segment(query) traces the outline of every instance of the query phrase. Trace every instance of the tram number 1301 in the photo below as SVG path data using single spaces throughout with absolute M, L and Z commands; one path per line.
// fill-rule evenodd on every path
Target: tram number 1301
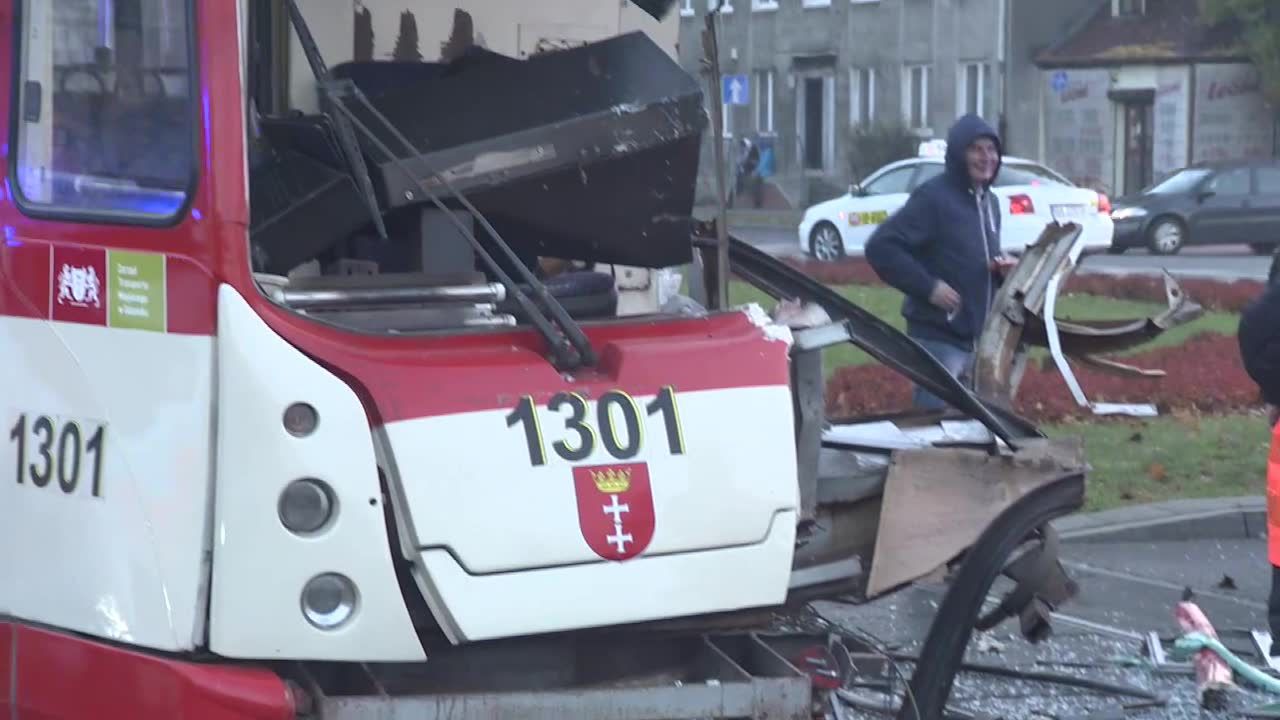
M 103 496 L 102 478 L 105 426 L 100 424 L 91 430 L 84 424 L 69 419 L 64 420 L 45 415 L 29 415 L 19 414 L 7 437 L 16 450 L 15 476 L 17 484 L 45 488 L 54 483 L 66 495 L 74 494 L 82 485 L 87 485 L 91 496 L 99 498 Z
M 596 402 L 596 418 L 589 418 L 590 403 L 578 393 L 564 392 L 553 395 L 545 409 L 563 417 L 564 427 L 560 438 L 551 443 L 551 448 L 562 460 L 578 462 L 590 457 L 597 447 L 602 447 L 614 459 L 623 460 L 635 457 L 642 451 L 645 417 L 659 415 L 662 422 L 668 451 L 675 456 L 686 453 L 675 390 L 669 386 L 663 388 L 642 410 L 636 400 L 624 392 L 615 390 L 602 394 Z M 536 405 L 531 397 L 525 395 L 505 417 L 508 428 L 522 427 L 531 465 L 541 466 L 547 463 L 547 448 Z

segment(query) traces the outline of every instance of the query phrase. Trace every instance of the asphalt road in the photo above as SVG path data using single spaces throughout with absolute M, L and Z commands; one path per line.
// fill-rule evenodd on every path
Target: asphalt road
M 1120 257 L 1102 254 L 1086 257 L 1077 272 L 1092 272 L 1116 274 L 1157 274 L 1166 269 L 1176 277 L 1192 277 L 1223 280 L 1248 279 L 1265 281 L 1271 258 L 1254 255 L 1246 246 L 1223 246 L 1211 248 L 1189 248 L 1178 255 L 1169 257 L 1153 256 L 1142 250 L 1132 250 Z M 737 236 L 776 256 L 799 256 L 801 251 L 795 231 L 787 228 L 764 228 L 743 227 L 733 229 Z
M 1135 720 L 1228 717 L 1228 713 L 1209 713 L 1197 707 L 1194 676 L 1113 664 L 1115 657 L 1138 658 L 1143 655 L 1143 643 L 1106 632 L 1105 627 L 1125 633 L 1158 633 L 1168 651 L 1180 632 L 1173 615 L 1174 606 L 1188 587 L 1225 644 L 1250 663 L 1260 664 L 1247 630 L 1266 627 L 1265 606 L 1270 580 L 1263 539 L 1231 541 L 1206 540 L 1152 543 L 1063 544 L 1062 553 L 1067 572 L 1080 583 L 1080 594 L 1059 611 L 1084 623 L 1054 622 L 1054 637 L 1034 647 L 1022 639 L 1013 620 L 970 643 L 968 661 L 1036 671 L 1049 671 L 1135 685 L 1168 697 L 1169 705 L 1127 715 Z M 952 702 L 968 710 L 984 710 L 1004 719 L 1082 715 L 1116 704 L 1117 698 L 1076 688 L 963 673 L 958 679 Z M 831 621 L 863 629 L 891 647 L 916 652 L 937 607 L 941 586 L 917 586 L 864 607 L 818 602 L 814 608 Z M 1231 701 L 1233 711 L 1274 700 L 1243 681 Z

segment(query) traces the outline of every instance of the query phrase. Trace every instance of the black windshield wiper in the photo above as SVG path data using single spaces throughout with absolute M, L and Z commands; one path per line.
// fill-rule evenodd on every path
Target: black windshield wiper
M 419 154 L 417 149 L 391 121 L 378 111 L 352 80 L 334 80 L 324 67 L 305 21 L 294 0 L 287 0 L 291 17 L 309 59 L 314 53 L 313 72 L 318 68 L 324 72 L 316 75 L 318 87 L 330 106 L 341 115 L 340 126 L 349 130 L 353 125 L 446 215 L 511 295 L 549 344 L 557 369 L 568 370 L 596 363 L 597 357 L 586 335 L 517 255 L 485 217 L 438 171 L 428 168 L 427 174 L 442 185 L 481 225 L 545 308 L 550 318 L 541 311 L 489 253 L 471 230 L 444 204 L 423 179 L 413 172 L 399 155 L 392 151 L 373 130 L 363 123 L 345 103 L 347 97 L 353 98 L 401 144 L 411 156 Z M 365 168 L 360 154 L 360 169 Z M 414 162 L 424 163 L 419 155 Z
M 380 239 L 387 240 L 388 236 L 369 173 L 355 136 L 347 119 L 334 117 L 333 120 L 342 152 L 367 206 Z M 294 0 L 288 0 L 287 7 L 305 56 L 318 83 L 322 83 L 330 78 L 330 74 L 312 34 Z

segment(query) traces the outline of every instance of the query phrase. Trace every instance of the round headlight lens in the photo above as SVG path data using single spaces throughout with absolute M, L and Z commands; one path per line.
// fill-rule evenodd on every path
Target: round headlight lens
M 303 590 L 301 598 L 302 612 L 309 623 L 320 630 L 333 630 L 341 626 L 351 618 L 355 611 L 357 600 L 357 591 L 353 582 L 345 576 L 334 573 L 327 573 L 315 577 L 307 583 Z
M 278 509 L 280 520 L 289 531 L 298 534 L 308 534 L 317 532 L 327 524 L 332 517 L 335 503 L 333 495 L 327 485 L 318 480 L 309 478 L 294 481 L 286 487 L 279 500 Z

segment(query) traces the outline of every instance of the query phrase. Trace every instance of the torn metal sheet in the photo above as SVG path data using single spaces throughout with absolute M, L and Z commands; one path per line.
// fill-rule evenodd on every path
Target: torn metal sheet
M 896 451 L 888 473 L 867 592 L 869 599 L 919 579 L 955 558 L 970 547 L 1002 511 L 1037 488 L 1051 484 L 1066 474 L 1084 469 L 1083 442 L 1075 437 L 1032 442 L 1019 452 L 1003 455 L 957 448 L 933 448 Z
M 974 381 L 978 394 L 1007 406 L 1011 406 L 1025 366 L 1022 346 L 1024 330 L 1031 316 L 1041 315 L 1047 300 L 1051 304 L 1062 275 L 1073 262 L 1072 254 L 1079 246 L 1081 227 L 1075 224 L 1060 225 L 1050 224 L 1035 243 L 1027 248 L 1018 264 L 1010 271 L 996 297 L 977 345 L 975 356 Z
M 1063 352 L 1054 317 L 1058 285 L 1062 277 L 1056 275 L 1050 282 L 1051 292 L 1045 302 L 1043 319 L 1049 342 L 1049 349 L 1054 362 L 1078 405 L 1091 408 L 1094 412 L 1098 412 L 1098 408 L 1088 401 Z M 1154 416 L 1157 412 L 1153 404 L 1133 406 L 1132 413 L 1125 412 L 1125 406 L 1108 407 L 1109 414 L 1131 414 L 1141 416 Z
M 1265 661 L 1270 670 L 1280 675 L 1280 656 L 1274 656 L 1271 654 L 1272 638 L 1270 631 L 1256 630 L 1251 631 L 1251 637 L 1259 654 Z
M 1190 299 L 1171 275 L 1165 271 L 1164 278 L 1167 308 L 1153 317 L 1132 320 L 1093 322 L 1055 320 L 1064 353 L 1070 356 L 1087 356 L 1123 351 L 1151 341 L 1167 330 L 1193 321 L 1203 316 L 1204 308 Z M 1047 348 L 1048 338 L 1044 318 L 1034 315 L 1028 318 L 1023 338 L 1029 344 Z
M 1146 369 L 1093 355 L 1084 355 L 1077 358 L 1082 363 L 1098 369 L 1119 375 L 1132 376 L 1148 379 L 1165 377 L 1167 373 L 1163 370 L 1157 369 Z
M 979 342 L 975 362 L 975 382 L 980 394 L 1002 404 L 1013 405 L 1025 366 L 1027 345 L 1045 346 L 1078 405 L 1090 408 L 1095 414 L 1149 416 L 1157 414 L 1156 408 L 1148 404 L 1093 404 L 1088 400 L 1066 357 L 1076 357 L 1104 371 L 1142 378 L 1162 377 L 1160 370 L 1144 370 L 1099 356 L 1144 344 L 1170 328 L 1189 322 L 1203 315 L 1203 308 L 1189 299 L 1171 275 L 1165 274 L 1166 310 L 1151 318 L 1095 325 L 1081 322 L 1060 322 L 1055 315 L 1057 297 L 1065 279 L 1074 268 L 1080 254 L 1080 227 L 1075 224 L 1051 224 L 1028 250 L 1001 287 Z
M 977 421 L 947 420 L 921 427 L 902 427 L 891 421 L 886 420 L 861 423 L 839 424 L 828 428 L 823 434 L 823 442 L 827 443 L 889 451 L 893 450 L 931 447 L 942 444 L 964 444 L 989 445 L 994 441 L 994 437 L 987 428 Z

